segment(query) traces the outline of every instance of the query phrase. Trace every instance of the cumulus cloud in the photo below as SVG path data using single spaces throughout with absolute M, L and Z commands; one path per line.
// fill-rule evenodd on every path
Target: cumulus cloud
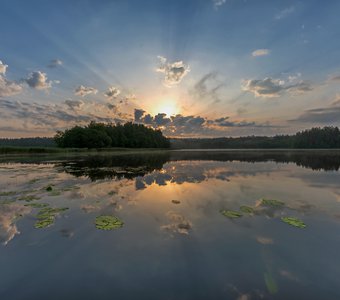
M 31 73 L 30 73 L 27 79 L 25 79 L 25 81 L 29 86 L 30 87 L 35 89 L 42 90 L 50 88 L 52 83 L 50 82 L 52 81 L 48 81 L 47 74 L 40 71 L 35 71 Z
M 264 56 L 268 55 L 270 52 L 270 50 L 268 49 L 256 49 L 258 50 L 254 50 L 252 53 L 252 55 L 253 57 Z
M 55 68 L 59 66 L 62 66 L 63 64 L 63 62 L 61 60 L 57 59 L 53 59 L 49 62 L 48 67 L 51 68 Z
M 164 74 L 164 85 L 168 87 L 170 87 L 179 84 L 183 78 L 187 75 L 190 70 L 189 66 L 183 63 L 183 61 L 177 61 L 172 63 L 168 63 L 166 58 L 161 56 L 158 56 L 160 62 L 159 66 L 156 70 L 156 71 Z
M 252 79 L 243 81 L 242 89 L 247 92 L 253 93 L 257 97 L 266 97 L 268 98 L 279 97 L 285 92 L 290 92 L 299 94 L 310 91 L 314 88 L 311 83 L 305 81 L 301 81 L 295 84 L 287 84 L 284 80 L 267 77 L 263 79 Z
M 96 88 L 90 87 L 86 87 L 82 85 L 78 86 L 75 90 L 75 95 L 83 97 L 90 94 L 97 94 L 98 90 Z
M 295 7 L 293 6 L 291 6 L 282 10 L 277 14 L 275 15 L 275 19 L 278 20 L 280 20 L 287 17 L 293 13 L 295 12 Z
M 6 68 L 7 70 L 8 65 L 4 64 L 0 59 L 0 74 L 5 74 L 6 72 Z
M 5 97 L 12 96 L 18 94 L 20 94 L 22 91 L 22 86 L 19 84 L 15 82 L 7 80 L 4 76 L 0 75 L 0 97 Z
M 80 100 L 76 100 L 69 99 L 65 100 L 65 103 L 69 108 L 74 109 L 80 109 L 84 104 L 84 102 Z
M 109 87 L 107 91 L 103 94 L 110 100 L 117 98 L 117 97 L 121 92 L 118 88 L 111 86 L 113 87 Z

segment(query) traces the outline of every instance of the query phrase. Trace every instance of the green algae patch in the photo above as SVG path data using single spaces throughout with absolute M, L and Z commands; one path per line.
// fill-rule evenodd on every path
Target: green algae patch
M 240 211 L 246 214 L 253 214 L 254 212 L 254 208 L 247 206 L 244 205 L 240 207 Z
M 260 204 L 260 205 L 264 206 L 277 207 L 281 207 L 285 205 L 285 203 L 281 201 L 273 199 L 268 199 L 262 198 Z
M 65 211 L 69 209 L 67 208 L 58 208 L 44 207 L 38 212 L 37 216 L 36 216 L 38 220 L 37 221 L 35 224 L 35 228 L 44 228 L 48 227 L 54 223 L 56 216 Z
M 41 198 L 34 195 L 25 195 L 27 196 L 23 196 L 18 199 L 18 200 L 23 201 L 29 202 L 33 201 L 38 200 Z
M 286 223 L 292 226 L 300 228 L 305 228 L 307 225 L 302 221 L 301 220 L 294 217 L 282 217 L 281 220 Z
M 30 203 L 23 205 L 25 206 L 35 208 L 43 208 L 49 206 L 49 204 L 45 203 Z
M 243 216 L 244 215 L 240 212 L 231 210 L 221 210 L 220 213 L 226 217 L 234 219 L 232 218 L 238 218 Z
M 124 224 L 123 222 L 116 217 L 112 216 L 103 215 L 101 216 L 96 217 L 95 224 L 95 225 L 97 229 L 106 230 L 111 230 L 121 228 Z
M 266 272 L 265 274 L 264 272 L 264 279 L 268 292 L 273 295 L 274 294 L 276 294 L 278 290 L 277 283 L 275 281 L 273 277 L 270 273 Z

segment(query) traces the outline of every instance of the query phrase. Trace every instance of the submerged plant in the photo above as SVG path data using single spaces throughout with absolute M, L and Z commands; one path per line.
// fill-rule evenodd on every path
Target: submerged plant
M 277 284 L 270 272 L 265 272 L 264 275 L 264 280 L 267 288 L 269 292 L 269 293 L 273 295 L 273 294 L 277 293 L 278 289 Z
M 306 224 L 302 221 L 301 220 L 294 217 L 282 217 L 281 220 L 286 223 L 292 226 L 300 228 L 305 228 L 306 226 Z
M 95 225 L 97 229 L 105 230 L 109 230 L 121 228 L 124 224 L 123 222 L 116 217 L 113 216 L 103 215 L 101 216 L 96 217 Z
M 243 214 L 241 212 L 230 210 L 221 210 L 220 213 L 226 217 L 231 218 L 237 218 L 242 217 Z
M 263 198 L 262 197 L 260 205 L 261 204 L 263 206 L 269 206 L 276 207 L 280 207 L 285 205 L 285 203 L 281 201 L 273 199 L 267 199 Z
M 0 192 L 0 196 L 11 196 L 16 194 L 16 192 L 14 191 L 8 191 L 6 192 Z
M 240 211 L 247 214 L 251 214 L 254 213 L 254 208 L 247 206 L 244 205 L 240 207 Z

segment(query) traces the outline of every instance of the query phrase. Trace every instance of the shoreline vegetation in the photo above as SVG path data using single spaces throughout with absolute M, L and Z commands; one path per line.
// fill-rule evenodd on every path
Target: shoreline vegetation
M 50 153 L 54 154 L 63 153 L 96 153 L 100 152 L 119 153 L 125 153 L 162 150 L 190 150 L 194 151 L 207 150 L 255 151 L 274 150 L 280 151 L 313 150 L 335 150 L 340 149 L 340 131 L 338 127 L 332 127 L 314 128 L 302 131 L 293 135 L 259 136 L 235 137 L 207 138 L 168 138 L 163 135 L 161 131 L 150 128 L 140 124 L 128 123 L 115 125 L 92 122 L 84 127 L 78 126 L 62 131 L 58 131 L 54 138 L 43 137 L 11 139 L 6 138 L 0 139 L 0 154 L 19 154 L 23 153 L 46 154 Z

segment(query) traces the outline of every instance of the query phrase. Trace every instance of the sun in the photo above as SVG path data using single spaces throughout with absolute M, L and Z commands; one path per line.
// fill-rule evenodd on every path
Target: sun
M 157 113 L 164 113 L 168 116 L 170 116 L 174 115 L 178 113 L 178 107 L 176 103 L 174 101 L 170 100 L 165 100 L 161 102 L 156 106 Z

